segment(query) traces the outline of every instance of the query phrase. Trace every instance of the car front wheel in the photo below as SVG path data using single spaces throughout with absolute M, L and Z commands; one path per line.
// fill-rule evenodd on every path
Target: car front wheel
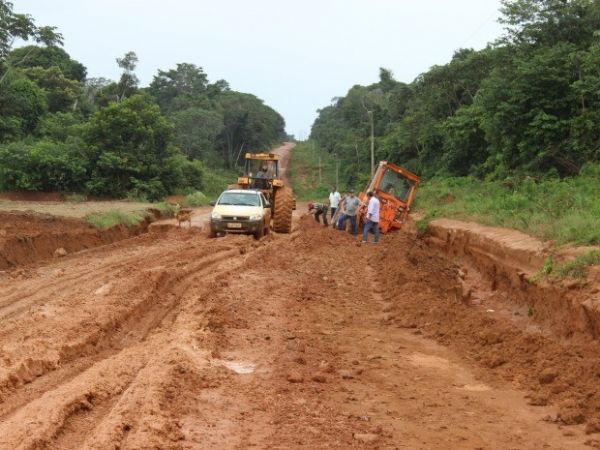
M 260 226 L 258 231 L 254 233 L 254 238 L 258 240 L 259 240 L 266 234 L 265 231 L 265 226 L 264 219 Z

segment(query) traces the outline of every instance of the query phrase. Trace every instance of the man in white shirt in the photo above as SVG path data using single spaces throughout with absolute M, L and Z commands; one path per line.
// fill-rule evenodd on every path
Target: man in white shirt
M 379 230 L 380 201 L 374 194 L 374 193 L 370 191 L 367 194 L 369 199 L 368 202 L 367 211 L 366 222 L 363 227 L 363 235 L 362 242 L 367 244 L 368 240 L 368 232 L 373 229 L 374 235 L 374 242 L 378 244 L 380 235 Z
M 337 190 L 336 186 L 333 186 L 332 192 L 329 195 L 329 199 L 332 221 L 340 202 L 341 198 L 340 194 Z

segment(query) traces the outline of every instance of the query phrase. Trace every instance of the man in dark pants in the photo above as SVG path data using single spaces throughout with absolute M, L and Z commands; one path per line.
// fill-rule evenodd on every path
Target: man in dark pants
M 314 214 L 316 221 L 320 223 L 319 217 L 322 216 L 323 220 L 324 226 L 328 226 L 327 218 L 328 206 L 321 203 L 317 203 L 309 202 L 308 207 L 309 213 Z
M 379 230 L 380 200 L 374 195 L 374 193 L 370 191 L 367 193 L 368 199 L 366 222 L 363 227 L 363 234 L 362 243 L 367 243 L 368 239 L 368 233 L 372 230 L 375 236 L 374 239 L 374 243 L 378 244 L 380 235 Z
M 337 225 L 338 230 L 345 230 L 346 220 L 349 219 L 351 224 L 351 231 L 353 235 L 357 235 L 357 217 L 358 209 L 360 206 L 360 200 L 354 195 L 354 191 L 350 190 L 348 194 L 344 199 L 342 203 L 343 207 L 343 212 L 338 220 Z

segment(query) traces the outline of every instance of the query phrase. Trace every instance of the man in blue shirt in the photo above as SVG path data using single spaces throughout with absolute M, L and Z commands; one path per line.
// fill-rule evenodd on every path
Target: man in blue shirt
M 366 222 L 363 227 L 363 234 L 362 243 L 368 243 L 368 232 L 373 229 L 374 235 L 374 243 L 378 243 L 380 235 L 379 232 L 379 225 L 380 203 L 379 199 L 376 197 L 372 191 L 367 192 L 368 199 Z

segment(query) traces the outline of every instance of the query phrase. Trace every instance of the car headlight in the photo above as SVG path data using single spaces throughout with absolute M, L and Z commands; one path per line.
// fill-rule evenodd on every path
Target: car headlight
M 212 212 L 211 214 L 211 218 L 216 220 L 220 220 L 222 218 L 221 214 L 220 214 L 216 212 Z
M 251 215 L 249 218 L 250 221 L 257 221 L 261 219 L 263 217 L 259 214 L 254 214 L 256 215 Z

